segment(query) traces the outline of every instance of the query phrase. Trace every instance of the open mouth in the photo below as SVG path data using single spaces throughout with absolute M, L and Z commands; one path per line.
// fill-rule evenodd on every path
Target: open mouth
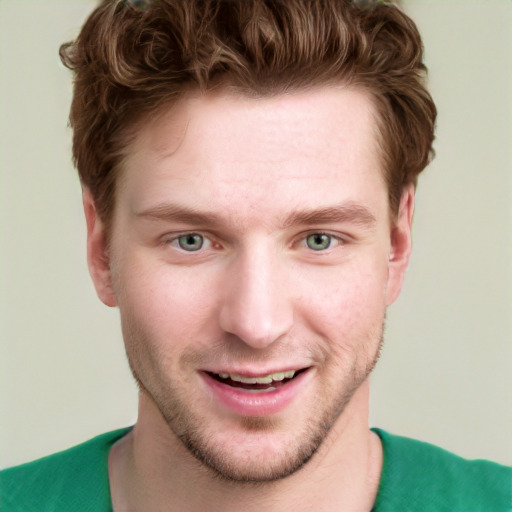
M 307 368 L 299 370 L 293 370 L 282 372 L 278 372 L 258 377 L 248 377 L 235 374 L 205 372 L 211 377 L 217 381 L 225 385 L 249 391 L 258 392 L 273 391 L 285 385 L 307 370 Z

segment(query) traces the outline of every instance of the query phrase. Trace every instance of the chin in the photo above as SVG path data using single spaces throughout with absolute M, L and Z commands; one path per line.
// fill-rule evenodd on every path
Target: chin
M 324 436 L 320 438 L 311 436 L 306 440 L 290 439 L 286 440 L 282 439 L 282 432 L 278 435 L 261 431 L 256 434 L 253 430 L 252 434 L 247 432 L 240 436 L 241 440 L 237 440 L 237 436 L 230 436 L 229 443 L 225 439 L 221 441 L 212 436 L 208 442 L 190 437 L 180 437 L 182 442 L 192 455 L 217 478 L 230 482 L 253 483 L 277 481 L 285 478 L 299 471 L 313 456 L 320 446 Z M 250 420 L 258 420 L 257 417 Z

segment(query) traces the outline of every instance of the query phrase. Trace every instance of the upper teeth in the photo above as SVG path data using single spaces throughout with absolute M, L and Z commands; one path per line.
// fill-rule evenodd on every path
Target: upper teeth
M 286 378 L 287 379 L 291 378 L 297 373 L 293 370 L 273 373 L 265 376 L 259 377 L 246 377 L 236 374 L 230 374 L 222 372 L 218 374 L 220 378 L 225 379 L 231 378 L 231 380 L 248 384 L 268 384 L 274 381 L 281 381 Z

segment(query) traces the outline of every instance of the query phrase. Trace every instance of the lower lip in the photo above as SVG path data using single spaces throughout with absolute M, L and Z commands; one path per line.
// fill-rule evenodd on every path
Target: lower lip
M 238 388 L 233 387 L 218 381 L 205 372 L 201 372 L 204 381 L 215 397 L 224 407 L 238 415 L 245 416 L 268 416 L 278 413 L 287 407 L 294 399 L 302 389 L 309 377 L 310 370 L 306 370 L 301 373 L 283 386 L 271 391 L 267 391 L 253 392 Z

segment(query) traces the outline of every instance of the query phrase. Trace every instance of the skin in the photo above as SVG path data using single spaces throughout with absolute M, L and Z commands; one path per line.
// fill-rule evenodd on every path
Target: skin
M 106 305 L 119 307 L 129 363 L 141 389 L 138 425 L 112 449 L 108 460 L 114 510 L 259 510 L 263 506 L 268 510 L 370 510 L 376 497 L 382 462 L 380 441 L 368 428 L 368 376 L 378 359 L 386 309 L 398 296 L 410 256 L 414 190 L 405 186 L 397 216 L 391 216 L 377 148 L 373 102 L 363 92 L 345 87 L 325 87 L 266 99 L 252 99 L 221 91 L 204 96 L 192 94 L 151 122 L 145 122 L 128 154 L 119 180 L 109 248 L 89 190 L 83 192 L 88 231 L 88 260 L 98 295 Z M 258 376 L 289 369 L 306 370 L 295 383 L 293 398 L 276 412 L 255 408 L 234 410 L 218 399 L 205 372 Z

